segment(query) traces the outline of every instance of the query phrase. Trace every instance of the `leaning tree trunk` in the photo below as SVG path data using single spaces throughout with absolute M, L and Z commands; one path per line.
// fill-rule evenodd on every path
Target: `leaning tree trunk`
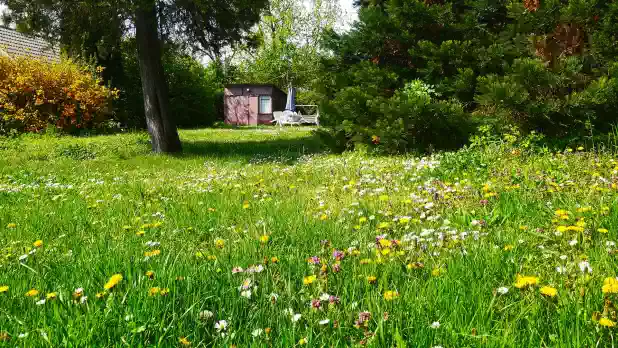
M 145 113 L 148 130 L 151 136 L 152 146 L 153 151 L 157 153 L 171 153 L 183 151 L 181 145 L 175 122 L 169 114 L 169 100 L 167 84 L 162 63 L 161 47 L 158 32 L 158 23 L 155 4 L 154 0 L 141 1 L 136 11 L 135 19 L 136 37 L 140 70 L 144 100 Z

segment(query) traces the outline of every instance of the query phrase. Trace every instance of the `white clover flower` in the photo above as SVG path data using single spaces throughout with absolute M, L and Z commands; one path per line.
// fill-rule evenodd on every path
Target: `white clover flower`
M 441 325 L 439 321 L 434 321 L 430 326 L 431 328 L 436 329 L 440 328 Z
M 252 335 L 253 337 L 257 337 L 259 336 L 263 333 L 263 329 L 259 328 L 254 330 L 253 329 Z
M 562 266 L 557 266 L 556 268 L 556 272 L 560 274 L 565 274 L 567 271 L 566 267 Z
M 252 294 L 251 290 L 246 290 L 242 291 L 240 295 L 245 298 L 250 299 L 252 295 Z
M 509 288 L 507 287 L 499 287 L 497 290 L 498 293 L 502 295 L 507 294 L 509 292 Z
M 330 319 L 326 318 L 327 319 L 324 319 L 320 321 L 319 322 L 320 325 L 328 325 L 326 324 L 330 323 Z
M 156 247 L 160 245 L 160 242 L 153 241 L 149 241 L 145 243 L 146 246 L 151 247 L 151 248 Z
M 589 262 L 585 260 L 578 263 L 578 267 L 579 267 L 582 273 L 592 273 L 593 270 L 592 269 Z
M 574 246 L 579 242 L 576 240 L 571 240 L 570 242 L 569 240 L 569 244 L 570 246 Z
M 293 314 L 291 319 L 294 323 L 299 321 L 302 317 L 303 316 L 299 313 L 295 313 L 297 314 Z
M 224 331 L 226 330 L 228 326 L 228 322 L 225 320 L 219 320 L 219 321 L 215 323 L 215 329 L 219 332 Z
M 207 320 L 213 317 L 214 315 L 215 314 L 211 311 L 207 310 L 204 310 L 199 313 L 199 318 L 202 320 Z

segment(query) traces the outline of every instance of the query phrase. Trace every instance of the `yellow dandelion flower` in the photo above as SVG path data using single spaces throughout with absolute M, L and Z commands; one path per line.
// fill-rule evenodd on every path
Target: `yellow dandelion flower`
M 154 279 L 155 274 L 154 271 L 147 271 L 146 273 L 145 271 L 145 276 L 150 279 Z
M 215 247 L 220 248 L 218 249 L 223 249 L 225 245 L 225 241 L 223 239 L 219 238 L 215 240 Z
M 615 327 L 617 323 L 607 318 L 602 318 L 598 321 L 599 325 L 606 327 Z
M 144 256 L 147 257 L 152 257 L 160 255 L 161 251 L 158 249 L 156 250 L 148 251 L 144 253 Z
M 207 258 L 209 261 L 216 261 L 217 259 L 218 258 L 214 255 L 208 255 Z
M 268 236 L 270 235 L 261 235 L 259 239 L 261 243 L 265 244 L 268 243 L 270 237 Z
M 609 294 L 613 294 L 618 293 L 618 279 L 616 278 L 609 277 L 604 280 L 604 283 L 602 287 L 602 292 L 606 294 L 611 293 Z
M 48 300 L 52 300 L 57 298 L 57 294 L 56 292 L 53 292 L 46 294 L 46 299 Z
M 409 270 L 420 269 L 424 268 L 424 264 L 420 262 L 415 262 L 407 265 L 406 268 Z
M 392 244 L 393 243 L 389 240 L 382 238 L 384 239 L 380 239 L 379 242 L 380 246 L 384 248 L 389 248 Z
M 191 342 L 185 337 L 180 337 L 179 339 L 179 343 L 184 346 L 190 346 L 191 344 Z
M 243 203 L 243 209 L 247 209 L 251 206 L 250 205 L 249 201 L 245 200 Z
M 6 227 L 10 229 L 12 229 L 17 227 L 17 224 L 15 223 L 8 223 Z
M 530 276 L 525 276 L 517 275 L 515 284 L 514 286 L 521 289 L 524 288 L 531 286 L 537 285 L 539 281 L 538 277 Z
M 328 215 L 327 214 L 323 214 L 320 216 L 320 220 L 324 221 L 328 219 Z
M 378 225 L 378 229 L 385 229 L 389 228 L 390 224 L 391 223 L 386 222 L 382 222 Z
M 101 292 L 100 292 L 95 295 L 96 298 L 99 299 L 100 299 L 106 296 L 107 294 L 107 292 L 105 291 Z
M 33 297 L 38 295 L 39 293 L 39 291 L 35 289 L 32 289 L 25 293 L 26 298 L 27 297 Z
M 298 343 L 300 345 L 306 345 L 308 342 L 307 338 L 301 338 Z
M 143 230 L 139 230 L 141 231 L 136 232 L 136 235 L 141 237 L 142 236 L 146 235 L 145 234 L 145 231 Z
M 377 281 L 377 277 L 373 276 L 369 276 L 368 275 L 367 280 L 369 284 L 373 284 Z
M 169 288 L 162 288 L 160 291 L 160 295 L 162 296 L 166 296 L 168 295 L 170 291 Z
M 160 293 L 161 289 L 158 287 L 151 287 L 148 292 L 149 297 L 150 296 L 154 296 Z
M 277 257 L 271 257 L 271 263 L 277 263 L 279 262 L 279 258 Z
M 384 299 L 388 301 L 391 301 L 399 297 L 399 293 L 396 291 L 389 290 L 385 292 L 384 291 L 383 297 L 384 295 Z
M 120 274 L 114 274 L 108 281 L 104 286 L 105 291 L 106 290 L 109 290 L 115 287 L 119 282 L 123 280 L 123 276 Z
M 543 295 L 549 297 L 555 297 L 557 294 L 557 289 L 550 286 L 543 286 L 542 288 L 541 286 L 540 293 Z
M 505 245 L 503 249 L 505 251 L 511 251 L 514 247 L 513 245 L 509 244 L 507 245 Z
M 442 268 L 434 268 L 432 271 L 432 275 L 436 277 L 440 276 L 441 275 L 446 272 L 446 270 Z
M 359 218 L 359 223 L 362 223 L 360 224 L 367 222 L 367 218 L 366 217 L 363 217 Z
M 304 277 L 303 281 L 304 285 L 308 285 L 313 283 L 318 278 L 314 275 L 309 276 L 305 277 Z
M 34 242 L 33 245 L 34 247 L 39 248 L 43 246 L 43 242 L 42 240 L 38 240 Z
M 9 288 L 9 286 L 0 286 L 0 293 L 4 293 L 8 292 Z
M 605 234 L 609 232 L 608 229 L 603 228 L 599 228 L 597 231 L 600 233 L 601 233 Z

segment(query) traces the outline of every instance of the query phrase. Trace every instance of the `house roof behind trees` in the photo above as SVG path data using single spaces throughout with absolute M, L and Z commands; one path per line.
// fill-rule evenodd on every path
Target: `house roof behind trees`
M 44 39 L 31 36 L 20 33 L 10 28 L 0 27 L 0 55 L 17 56 L 25 56 L 57 61 L 60 59 L 60 52 L 58 48 L 53 46 Z

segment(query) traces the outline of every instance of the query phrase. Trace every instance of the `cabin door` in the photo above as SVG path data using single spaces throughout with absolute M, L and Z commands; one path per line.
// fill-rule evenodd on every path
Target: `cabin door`
M 249 115 L 248 124 L 251 125 L 257 125 L 258 123 L 258 114 L 259 110 L 258 101 L 258 97 L 256 96 L 250 96 L 249 99 L 249 107 L 248 105 Z

